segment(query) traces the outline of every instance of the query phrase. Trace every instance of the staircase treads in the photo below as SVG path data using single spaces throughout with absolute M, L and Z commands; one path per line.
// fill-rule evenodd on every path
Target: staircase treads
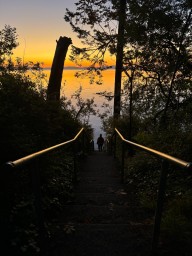
M 104 206 L 98 205 L 69 205 L 63 206 L 61 217 L 62 218 L 64 222 L 85 223 L 104 223 L 108 224 L 110 223 L 115 224 L 128 223 L 131 221 L 141 222 L 147 218 L 149 217 L 142 210 L 137 207 L 131 207 L 128 205 L 119 206 L 112 203 L 108 203 L 108 204 Z
M 113 190 L 115 191 L 111 191 L 108 193 L 83 193 L 81 192 L 76 194 L 75 198 L 69 203 L 74 204 L 80 204 L 84 205 L 88 204 L 97 205 L 104 205 L 112 203 L 112 204 L 121 205 L 128 205 L 130 204 L 130 200 L 128 200 L 126 192 L 119 190 Z
M 122 185 L 117 183 L 115 184 L 100 184 L 90 183 L 86 182 L 88 183 L 83 183 L 79 184 L 79 185 L 75 191 L 75 193 L 84 192 L 91 193 L 95 192 L 94 193 L 100 192 L 101 193 L 110 193 L 120 190 L 122 187 Z
M 124 256 L 136 256 L 149 255 L 151 236 L 152 231 L 150 226 L 144 226 L 125 224 L 121 225 L 117 225 L 89 224 L 77 225 L 71 226 L 71 231 L 69 226 L 64 226 L 64 231 L 56 236 L 57 241 L 53 249 L 55 255 L 59 256 L 63 255 L 68 256 L 83 256 L 87 255 L 96 256 L 115 256 L 119 255 Z

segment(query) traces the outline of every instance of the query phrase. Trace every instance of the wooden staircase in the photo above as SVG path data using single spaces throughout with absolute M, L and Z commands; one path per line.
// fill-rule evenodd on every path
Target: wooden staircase
M 55 224 L 61 226 L 60 230 L 56 233 L 50 245 L 49 255 L 56 256 L 133 256 L 142 256 L 150 254 L 153 223 L 153 216 L 142 209 L 138 204 L 136 200 L 136 196 L 131 192 L 131 188 L 120 183 L 120 175 L 114 159 L 105 152 L 95 152 L 83 160 L 82 167 L 78 174 L 79 180 L 75 192 L 74 199 L 63 207 L 62 214 Z

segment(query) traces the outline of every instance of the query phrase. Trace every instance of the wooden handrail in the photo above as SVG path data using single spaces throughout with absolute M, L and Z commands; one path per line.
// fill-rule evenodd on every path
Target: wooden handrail
M 55 149 L 57 149 L 67 144 L 74 142 L 80 135 L 84 129 L 85 128 L 81 128 L 81 129 L 76 135 L 73 139 L 69 140 L 59 144 L 53 146 L 42 150 L 31 154 L 24 157 L 16 160 L 14 161 L 10 161 L 5 164 L 12 167 L 17 167 L 21 165 L 25 164 L 30 161 L 44 154 L 54 150 Z
M 115 146 L 116 148 L 116 135 L 117 133 L 122 142 L 122 157 L 121 178 L 123 183 L 124 181 L 124 151 L 124 147 L 125 143 L 126 143 L 139 149 L 154 155 L 157 157 L 159 157 L 163 160 L 161 168 L 161 173 L 158 192 L 157 201 L 157 203 L 155 215 L 154 228 L 153 232 L 152 245 L 151 251 L 152 255 L 156 255 L 158 244 L 160 232 L 160 228 L 163 209 L 164 200 L 165 194 L 166 183 L 168 171 L 169 162 L 176 164 L 181 167 L 185 168 L 186 169 L 192 170 L 192 164 L 191 162 L 187 162 L 159 151 L 139 144 L 125 139 L 122 134 L 121 134 L 117 128 L 115 128 L 115 134 L 114 132 L 115 138 Z
M 5 168 L 0 172 L 1 176 L 1 180 L 6 184 L 8 181 L 9 175 L 12 175 L 6 170 L 14 169 L 18 167 L 23 167 L 26 163 L 32 162 L 32 165 L 30 166 L 31 174 L 31 182 L 33 189 L 34 199 L 34 203 L 37 220 L 37 226 L 39 230 L 39 239 L 41 255 L 44 255 L 45 243 L 48 236 L 46 230 L 44 223 L 41 195 L 40 172 L 39 164 L 36 160 L 41 156 L 56 149 L 60 148 L 66 145 L 74 142 L 77 140 L 84 130 L 84 128 L 80 128 L 82 129 L 77 133 L 73 139 L 64 142 L 42 150 L 31 154 L 16 160 L 5 163 Z M 10 208 L 8 203 L 8 195 L 9 191 L 7 191 L 7 186 L 3 186 L 3 191 L 0 196 L 0 201 L 3 213 L 2 216 L 0 214 L 0 220 L 1 226 L 0 235 L 3 240 L 3 244 L 4 246 L 2 250 L 7 252 L 10 244 L 9 230 L 8 230 L 7 226 L 10 220 Z M 75 149 L 73 153 L 74 155 L 74 167 L 72 173 L 74 183 L 76 178 L 76 154 Z M 84 135 L 83 137 L 83 147 L 84 145 Z M 2 191 L 2 186 L 1 189 Z
M 140 149 L 155 155 L 169 161 L 179 165 L 182 167 L 187 168 L 191 168 L 192 170 L 192 164 L 191 162 L 187 162 L 183 160 L 177 158 L 164 153 L 148 147 L 141 145 L 131 141 L 125 139 L 121 133 L 119 132 L 117 128 L 115 128 L 115 130 L 123 142 L 127 143 Z

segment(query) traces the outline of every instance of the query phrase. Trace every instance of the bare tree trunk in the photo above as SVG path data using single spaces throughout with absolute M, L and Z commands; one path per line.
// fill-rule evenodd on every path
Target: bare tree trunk
M 132 116 L 133 116 L 132 114 L 133 110 L 132 112 L 133 102 L 133 84 L 134 70 L 131 75 L 130 82 L 130 97 L 129 112 L 129 140 L 133 139 L 132 138 Z
M 115 81 L 114 100 L 114 119 L 118 119 L 119 115 L 120 117 L 121 93 L 121 77 L 123 65 L 123 55 L 124 37 L 124 26 L 126 18 L 126 0 L 120 0 L 119 17 L 118 35 L 117 44 L 117 49 L 116 64 Z
M 130 99 L 129 106 L 129 123 L 128 138 L 130 141 L 132 138 L 132 114 L 133 110 L 132 112 L 133 102 L 133 85 L 134 75 L 135 71 L 133 70 L 132 70 L 130 75 L 127 71 L 128 70 L 124 70 L 124 72 L 127 76 L 129 79 L 130 85 L 129 96 L 130 94 L 129 99 Z
M 48 87 L 47 92 L 47 99 L 50 100 L 59 101 L 60 99 L 60 92 L 61 86 L 62 76 L 64 65 L 64 63 L 67 52 L 69 46 L 72 42 L 71 38 L 65 37 L 60 37 L 58 41 L 57 42 L 56 40 L 57 44 L 53 61 L 52 65 L 51 70 Z

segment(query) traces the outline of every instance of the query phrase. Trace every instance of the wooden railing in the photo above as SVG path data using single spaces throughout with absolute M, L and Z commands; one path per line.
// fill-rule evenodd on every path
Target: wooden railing
M 170 163 L 171 163 L 184 168 L 192 171 L 192 163 L 177 158 L 156 150 L 139 144 L 132 141 L 126 140 L 116 127 L 114 133 L 112 137 L 113 141 L 109 147 L 113 154 L 115 158 L 116 156 L 117 135 L 119 137 L 122 143 L 121 165 L 121 181 L 124 182 L 124 176 L 125 154 L 125 146 L 127 143 L 130 147 L 134 147 L 137 149 L 142 150 L 159 158 L 162 160 L 161 168 L 161 172 L 159 185 L 157 201 L 155 215 L 154 228 L 153 232 L 152 245 L 152 255 L 156 254 L 159 240 L 160 232 L 161 221 L 163 208 L 165 191 L 166 187 L 166 183 L 168 171 L 168 167 Z
M 39 233 L 40 255 L 44 255 L 45 249 L 45 241 L 47 241 L 47 233 L 45 228 L 44 221 L 41 198 L 41 184 L 39 175 L 40 171 L 38 160 L 48 153 L 61 149 L 67 145 L 73 145 L 73 149 L 72 151 L 74 164 L 73 165 L 73 179 L 74 183 L 77 179 L 76 164 L 78 154 L 84 154 L 85 150 L 85 144 L 86 138 L 84 128 L 82 128 L 75 136 L 75 137 L 69 140 L 64 142 L 42 150 L 13 161 L 8 162 L 1 168 L 0 173 L 1 186 L 0 195 L 0 205 L 1 209 L 0 216 L 0 236 L 1 244 L 0 249 L 1 255 L 8 255 L 7 250 L 10 246 L 10 232 L 8 228 L 10 220 L 10 211 L 8 187 L 9 185 L 9 180 L 13 173 L 19 170 L 25 166 L 30 166 L 31 177 L 32 181 L 32 187 L 34 195 L 34 203 L 36 215 L 38 229 Z M 78 149 L 75 146 L 76 142 L 81 138 L 81 152 L 77 152 Z

